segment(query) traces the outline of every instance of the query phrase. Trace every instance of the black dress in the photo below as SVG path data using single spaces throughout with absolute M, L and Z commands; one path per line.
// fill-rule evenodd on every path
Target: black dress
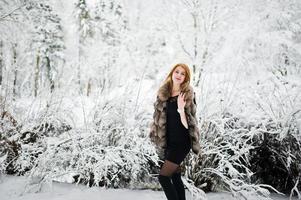
M 191 143 L 189 134 L 188 129 L 187 130 L 181 121 L 180 115 L 177 111 L 178 106 L 177 105 L 177 97 L 179 96 L 173 96 L 175 97 L 170 97 L 167 102 L 167 125 L 166 129 L 167 143 L 167 147 L 165 151 L 165 159 L 170 161 L 179 165 L 182 162 L 189 152 L 191 148 Z

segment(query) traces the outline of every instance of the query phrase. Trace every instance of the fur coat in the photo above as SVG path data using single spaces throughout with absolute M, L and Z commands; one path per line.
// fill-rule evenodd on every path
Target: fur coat
M 161 87 L 158 93 L 157 98 L 154 104 L 154 109 L 153 120 L 151 124 L 151 128 L 149 136 L 151 140 L 156 146 L 159 157 L 163 158 L 165 147 L 166 149 L 166 107 L 167 101 L 170 96 L 170 92 L 166 84 L 165 86 Z M 192 151 L 196 154 L 198 154 L 200 150 L 199 139 L 199 131 L 197 123 L 196 114 L 196 107 L 195 94 L 192 87 L 190 86 L 188 91 L 185 96 L 186 100 L 186 103 L 184 108 L 187 120 L 189 132 L 191 143 Z

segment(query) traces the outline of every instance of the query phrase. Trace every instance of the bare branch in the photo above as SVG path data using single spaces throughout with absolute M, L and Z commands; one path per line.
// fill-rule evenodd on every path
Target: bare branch
M 20 9 L 27 4 L 24 4 L 26 3 L 23 4 L 9 12 L 10 13 L 5 14 L 0 17 L 0 20 L 2 20 L 11 15 L 15 12 Z

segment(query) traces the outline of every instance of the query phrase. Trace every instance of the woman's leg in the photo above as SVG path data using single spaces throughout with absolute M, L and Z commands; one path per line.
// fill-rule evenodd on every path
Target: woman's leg
M 181 178 L 181 173 L 180 168 L 179 166 L 177 170 L 171 177 L 172 181 L 175 188 L 177 192 L 178 198 L 180 200 L 186 200 L 185 194 L 185 190 L 184 185 Z
M 165 161 L 160 171 L 159 177 L 159 181 L 161 185 L 168 200 L 179 200 L 179 198 L 176 190 L 172 182 L 171 183 L 171 178 L 170 178 L 173 174 L 177 170 L 179 165 L 175 163 L 165 160 Z

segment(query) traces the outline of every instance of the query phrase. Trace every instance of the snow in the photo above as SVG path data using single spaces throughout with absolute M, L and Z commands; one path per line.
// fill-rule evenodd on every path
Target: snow
M 109 189 L 98 187 L 92 187 L 90 188 L 83 185 L 78 185 L 65 183 L 61 183 L 55 182 L 51 185 L 44 185 L 41 190 L 41 192 L 35 193 L 22 193 L 24 192 L 27 180 L 26 177 L 20 177 L 5 175 L 0 175 L 0 192 L 1 200 L 29 200 L 33 199 L 46 200 L 75 200 L 90 199 L 113 200 L 121 199 L 124 200 L 133 200 L 137 199 L 150 200 L 165 200 L 166 198 L 163 191 L 142 190 L 120 189 Z M 235 198 L 231 197 L 231 194 L 219 192 L 220 193 L 207 193 L 206 195 L 208 200 L 234 200 Z M 272 200 L 281 200 L 288 199 L 288 197 L 284 197 L 279 195 L 272 195 Z M 187 200 L 191 200 L 191 196 L 186 189 L 186 194 Z
M 206 179 L 201 172 L 194 180 L 203 179 L 206 184 L 209 177 L 220 176 L 213 179 L 216 185 L 222 181 L 224 185 L 231 185 L 230 190 L 240 187 L 243 191 L 234 191 L 240 194 L 249 190 L 263 191 L 260 187 L 247 184 L 252 174 L 260 174 L 241 163 L 242 158 L 247 163 L 252 162 L 248 152 L 255 146 L 248 143 L 255 137 L 262 137 L 262 133 L 277 134 L 277 138 L 286 140 L 291 133 L 298 141 L 279 151 L 276 147 L 270 150 L 277 150 L 275 158 L 285 155 L 282 167 L 289 169 L 295 168 L 293 175 L 300 174 L 300 150 L 296 146 L 300 146 L 301 114 L 301 92 L 300 65 L 301 61 L 300 12 L 301 4 L 299 0 L 291 1 L 258 1 L 242 2 L 237 0 L 223 1 L 202 1 L 202 5 L 193 5 L 187 1 L 178 1 L 88 0 L 87 7 L 91 12 L 95 34 L 84 43 L 80 44 L 75 5 L 80 0 L 42 0 L 43 4 L 52 4 L 53 12 L 41 12 L 38 6 L 30 12 L 25 9 L 15 13 L 21 18 L 15 22 L 7 20 L 0 20 L 0 41 L 4 41 L 3 52 L 4 65 L 0 66 L 2 82 L 0 93 L 0 104 L 4 98 L 3 108 L 17 121 L 21 128 L 16 134 L 12 134 L 17 128 L 5 118 L 1 123 L 5 125 L 0 132 L 11 141 L 15 141 L 23 147 L 15 165 L 22 170 L 29 167 L 32 174 L 44 175 L 50 180 L 65 182 L 61 183 L 56 182 L 51 186 L 44 185 L 41 193 L 27 193 L 20 197 L 20 192 L 24 190 L 26 181 L 25 177 L 0 176 L 0 199 L 84 199 L 88 198 L 117 199 L 121 196 L 127 199 L 165 199 L 163 191 L 92 188 L 67 184 L 74 181 L 71 176 L 81 174 L 88 181 L 90 177 L 87 171 L 92 172 L 96 178 L 105 177 L 110 182 L 110 172 L 107 168 L 124 176 L 136 177 L 141 172 L 147 179 L 149 171 L 145 156 L 153 156 L 154 148 L 145 138 L 148 133 L 156 92 L 171 67 L 178 62 L 187 63 L 191 68 L 194 63 L 193 77 L 201 82 L 195 86 L 202 136 L 202 147 L 207 165 L 191 167 L 209 168 L 211 174 Z M 29 50 L 29 46 L 40 47 L 41 52 L 49 48 L 49 43 L 67 47 L 51 53 L 50 59 L 53 64 L 50 72 L 40 65 L 39 79 L 36 83 L 36 50 Z M 27 144 L 19 139 L 25 131 L 32 132 L 48 124 L 53 126 L 56 130 L 43 132 L 37 143 Z M 122 7 L 121 16 L 111 9 L 103 12 L 99 6 L 101 2 L 114 2 Z M 65 36 L 62 40 L 50 39 L 38 33 L 45 26 L 58 36 Z M 0 1 L 0 10 L 6 13 L 14 8 L 17 1 Z M 0 150 L 0 172 L 5 171 L 6 161 L 11 162 L 5 148 L 2 155 Z M 209 193 L 207 199 L 232 199 L 230 194 L 220 193 Z M 48 82 L 51 76 L 55 84 L 55 90 L 50 94 Z M 198 11 L 198 27 L 194 28 L 192 15 Z M 57 13 L 59 23 L 49 23 L 48 17 L 55 18 Z M 243 180 L 243 184 L 235 184 L 234 177 Z M 237 170 L 239 166 L 246 167 L 245 174 Z M 41 151 L 42 155 L 36 161 L 28 158 L 36 157 Z M 122 181 L 115 181 L 116 187 L 122 187 Z M 12 50 L 17 52 L 16 61 L 12 57 Z M 62 32 L 54 28 L 59 24 L 62 28 Z M 214 159 L 219 161 L 219 166 L 214 166 Z M 37 98 L 31 95 L 37 89 Z M 67 125 L 71 130 L 62 132 Z M 280 196 L 273 196 L 274 199 L 284 199 Z M 89 21 L 82 26 L 89 28 Z M 132 188 L 139 188 L 134 181 Z M 43 38 L 48 42 L 41 45 Z M 144 183 L 141 177 L 137 182 Z M 277 177 L 277 173 L 268 175 Z M 268 166 L 280 164 L 275 162 Z M 195 172 L 187 170 L 190 175 Z M 107 150 L 102 154 L 98 154 L 103 150 Z M 96 164 L 92 159 L 98 159 Z M 33 3 L 38 0 L 29 0 Z

